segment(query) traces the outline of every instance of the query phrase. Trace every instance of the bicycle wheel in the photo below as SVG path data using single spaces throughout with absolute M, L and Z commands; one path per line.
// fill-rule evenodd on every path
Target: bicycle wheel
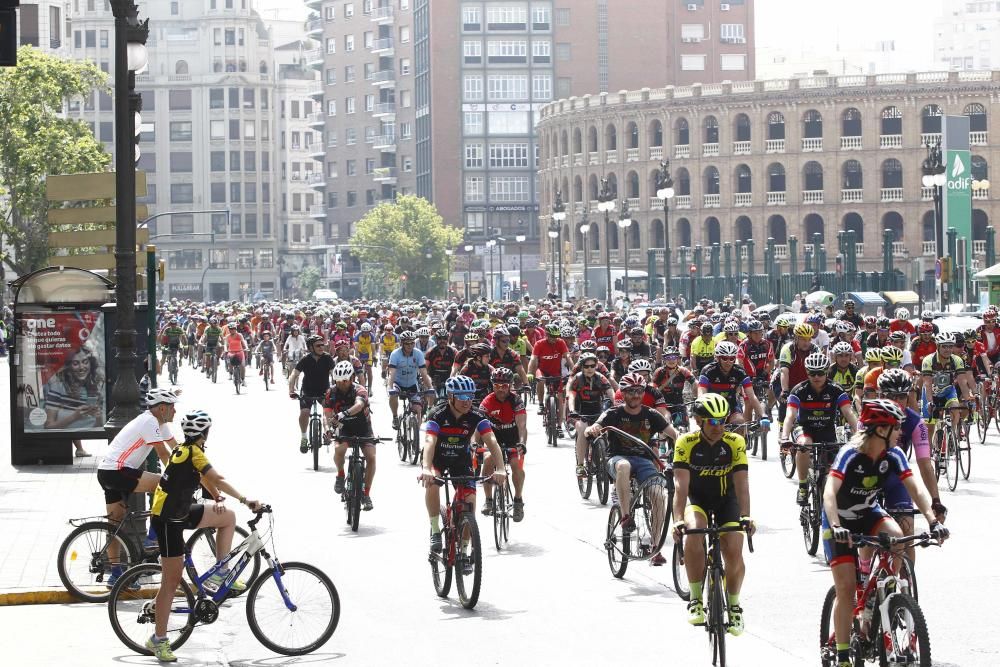
M 122 534 L 114 535 L 115 527 L 109 522 L 94 521 L 82 524 L 71 532 L 60 546 L 57 557 L 57 568 L 60 579 L 68 592 L 81 601 L 92 602 L 106 602 L 111 594 L 106 583 L 111 574 L 112 567 L 127 569 L 131 563 L 138 562 L 141 551 Z M 118 556 L 112 560 L 107 550 L 112 543 L 118 546 Z
M 934 463 L 935 475 L 936 480 L 939 481 L 945 462 L 944 451 L 945 447 L 944 436 L 944 429 L 941 427 L 936 428 L 932 438 L 931 449 L 931 456 Z
M 241 384 L 240 373 L 239 371 L 240 367 L 234 365 L 232 376 L 237 396 L 241 391 Z
M 419 459 L 420 450 L 419 439 L 420 428 L 415 415 L 410 413 L 407 420 L 409 423 L 409 434 L 410 440 L 409 445 L 410 461 L 411 465 L 416 465 Z
M 977 414 L 976 420 L 977 431 L 981 443 L 985 442 L 989 424 L 989 400 L 984 395 L 983 383 L 981 381 L 977 386 L 976 410 Z
M 725 641 L 727 632 L 726 613 L 726 597 L 722 573 L 718 570 L 713 570 L 710 576 L 710 583 L 708 592 L 710 633 L 712 637 L 713 649 L 713 663 L 719 667 L 725 667 L 726 662 Z
M 310 428 L 309 439 L 309 444 L 312 451 L 313 467 L 314 472 L 319 470 L 319 452 L 322 440 L 322 426 L 320 420 L 318 419 L 310 419 L 309 428 Z
M 971 472 L 971 440 L 967 438 L 957 442 L 957 448 L 956 457 L 962 473 L 963 479 L 968 480 Z
M 512 487 L 510 483 L 510 471 L 508 467 L 508 480 L 504 482 L 504 488 L 505 504 L 506 510 L 503 515 L 501 524 L 503 531 L 503 539 L 505 543 L 509 542 L 509 532 L 513 511 L 514 504 Z
M 470 512 L 463 512 L 459 519 L 456 529 L 456 547 L 455 570 L 456 586 L 463 608 L 472 609 L 477 603 L 480 592 L 482 576 L 482 553 L 480 535 L 474 515 Z M 466 573 L 466 568 L 472 570 Z
M 899 561 L 899 571 L 897 575 L 902 581 L 906 582 L 908 589 L 908 595 L 917 601 L 919 600 L 918 593 L 918 587 L 914 564 L 908 555 L 902 553 L 902 557 Z
M 152 633 L 155 620 L 155 597 L 160 587 L 161 569 L 160 564 L 144 564 L 133 567 L 121 576 L 111 591 L 108 608 L 111 625 L 116 635 L 130 650 L 143 655 L 152 655 L 151 651 L 145 647 L 145 643 Z M 188 582 L 182 579 L 173 599 L 166 635 L 172 649 L 177 649 L 185 643 L 193 631 L 196 619 L 194 613 L 195 597 Z
M 819 530 L 821 506 L 822 501 L 820 495 L 818 483 L 810 472 L 807 490 L 808 490 L 807 505 L 800 508 L 800 521 L 805 547 L 808 555 L 813 556 L 817 553 L 819 541 Z
M 613 576 L 619 579 L 623 577 L 626 571 L 628 562 L 628 540 L 625 534 L 621 519 L 621 509 L 615 504 L 609 512 L 605 544 L 608 560 Z
M 558 447 L 558 415 L 557 402 L 554 397 L 550 396 L 546 399 L 546 409 L 548 417 L 548 425 L 547 430 L 549 438 L 549 444 L 553 447 Z
M 445 550 L 442 554 L 438 554 L 430 553 L 429 559 L 434 587 L 438 596 L 443 598 L 447 596 L 450 590 L 452 581 L 453 569 L 448 561 L 451 538 L 450 537 L 450 531 L 447 527 L 445 512 L 440 512 L 440 525 L 444 527 L 442 538 Z
M 493 509 L 492 514 L 493 522 L 495 547 L 498 552 L 502 550 L 504 526 L 503 525 L 503 518 L 507 510 L 506 504 L 506 495 L 503 488 L 499 484 L 494 484 L 492 497 L 493 503 Z
M 751 455 L 756 456 L 758 455 L 758 440 L 757 433 L 758 432 L 754 431 L 747 434 L 747 447 Z
M 782 448 L 779 455 L 780 464 L 783 473 L 786 478 L 791 479 L 794 474 L 796 469 L 795 464 L 795 457 L 793 452 L 787 451 L 783 448 Z
M 169 380 L 172 385 L 177 385 L 177 377 L 178 371 L 177 364 L 177 360 L 175 356 L 171 356 L 169 362 L 168 366 L 169 372 L 168 371 Z
M 265 386 L 265 390 L 269 392 L 269 387 L 271 376 L 271 364 L 265 364 L 263 372 L 263 378 Z
M 407 420 L 403 419 L 399 424 L 399 428 L 396 433 L 397 450 L 400 460 L 405 463 L 407 462 L 409 453 L 408 450 L 409 444 L 409 440 L 406 434 Z
M 760 451 L 760 457 L 761 461 L 767 461 L 767 438 L 769 431 L 767 430 L 759 430 L 757 436 L 759 441 Z
M 213 355 L 212 359 L 211 370 L 211 377 L 213 384 L 217 383 L 218 363 L 218 359 Z
M 339 622 L 340 604 L 338 592 L 329 577 L 317 567 L 301 562 L 281 563 L 279 572 L 271 567 L 259 576 L 248 589 L 246 611 L 249 627 L 260 643 L 270 650 L 283 655 L 295 656 L 308 654 L 323 646 L 333 634 Z M 264 588 L 267 581 L 274 581 L 277 586 Z
M 884 635 L 876 641 L 880 663 L 884 665 L 889 664 L 903 664 L 923 667 L 932 665 L 929 635 L 924 615 L 915 600 L 906 595 L 894 595 L 889 600 L 889 627 L 882 628 Z
M 348 498 L 351 528 L 354 533 L 358 531 L 360 519 L 362 498 L 364 494 L 364 465 L 363 461 L 355 461 L 352 471 L 352 488 Z
M 690 587 L 684 562 L 683 547 L 681 542 L 675 542 L 673 547 L 672 564 L 672 572 L 674 589 L 680 598 L 686 602 L 690 600 Z
M 955 491 L 958 484 L 960 471 L 957 450 L 957 444 L 954 433 L 946 429 L 945 436 L 946 447 L 944 453 L 944 465 L 947 485 L 950 491 Z
M 582 499 L 589 499 L 591 494 L 595 475 L 594 447 L 592 443 L 590 449 L 591 461 L 586 463 L 587 471 L 586 475 L 582 476 L 577 474 L 576 478 L 578 486 L 578 491 Z
M 204 573 L 216 564 L 217 560 L 216 553 L 216 528 L 201 528 L 192 533 L 186 542 L 186 548 L 190 553 L 197 572 Z M 261 566 L 261 557 L 258 552 L 253 557 L 240 579 L 245 583 L 254 581 L 259 573 Z M 248 530 L 240 526 L 235 526 L 235 533 L 240 543 L 249 536 Z M 237 597 L 243 594 L 245 591 L 238 593 L 231 591 L 229 597 Z
M 606 505 L 609 497 L 611 481 L 607 469 L 607 456 L 606 443 L 603 439 L 595 442 L 595 446 L 597 455 L 597 462 L 596 469 L 594 473 L 596 480 L 598 495 L 598 499 L 601 505 Z
M 820 655 L 822 667 L 836 667 L 838 663 L 836 643 L 832 619 L 833 608 L 836 598 L 836 592 L 835 587 L 831 586 L 826 595 L 822 606 L 820 624 L 819 637 Z

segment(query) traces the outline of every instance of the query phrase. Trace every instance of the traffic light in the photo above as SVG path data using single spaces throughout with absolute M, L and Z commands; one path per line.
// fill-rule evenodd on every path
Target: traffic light
M 17 19 L 15 9 L 19 4 L 19 0 L 0 0 L 0 66 L 16 66 L 18 42 L 17 31 Z
M 689 271 L 692 276 L 694 276 L 697 272 L 697 267 L 694 263 L 689 266 Z

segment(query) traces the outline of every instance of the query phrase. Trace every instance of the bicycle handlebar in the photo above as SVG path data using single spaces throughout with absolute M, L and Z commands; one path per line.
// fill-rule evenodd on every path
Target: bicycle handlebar
M 247 524 L 251 529 L 251 530 L 255 530 L 257 525 L 262 518 L 264 514 L 268 514 L 272 513 L 272 507 L 269 505 L 262 505 L 258 510 L 254 512 L 255 518 L 250 520 Z
M 681 529 L 682 534 L 695 535 L 703 534 L 704 535 L 717 535 L 722 533 L 737 532 L 744 532 L 747 536 L 749 552 L 753 553 L 754 551 L 752 536 L 748 530 L 742 525 L 736 526 L 709 526 L 702 529 L 698 528 L 694 529 L 687 528 L 686 526 Z
M 899 537 L 891 537 L 888 533 L 883 531 L 876 536 L 851 533 L 851 539 L 854 544 L 859 545 L 871 546 L 883 550 L 887 550 L 896 545 L 913 543 L 917 546 L 923 547 L 934 546 L 941 546 L 939 539 L 931 533 L 926 532 L 909 536 Z

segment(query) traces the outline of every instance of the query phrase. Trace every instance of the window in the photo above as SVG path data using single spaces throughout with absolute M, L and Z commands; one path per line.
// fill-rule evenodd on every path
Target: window
M 548 30 L 550 27 L 551 15 L 549 6 L 534 6 L 531 11 L 532 23 L 532 30 Z
M 225 29 L 225 45 L 230 46 L 236 46 L 236 33 L 235 29 Z
M 328 208 L 337 208 L 339 204 L 339 193 L 335 192 L 328 193 L 328 205 L 327 203 Z
M 324 17 L 327 22 L 331 22 L 335 21 L 336 14 L 334 5 L 327 5 L 324 9 Z
M 745 70 L 745 60 L 746 56 L 743 54 L 722 54 L 720 57 L 720 69 L 726 71 L 741 71 Z
M 350 177 L 351 176 L 357 176 L 357 161 L 349 158 L 346 162 L 346 175 Z
M 404 76 L 409 75 L 411 71 L 411 60 L 408 58 L 401 58 L 400 61 L 400 74 Z
M 234 150 L 229 152 L 230 158 L 230 170 L 236 172 L 240 171 L 241 158 L 241 154 L 239 150 Z
M 551 57 L 551 42 L 548 40 L 536 40 L 532 42 L 532 54 L 534 62 L 549 62 Z
M 228 88 L 228 107 L 231 109 L 239 109 L 240 101 L 238 88 Z
M 681 24 L 681 38 L 682 42 L 701 42 L 705 37 L 705 26 L 699 23 L 697 24 Z
M 571 13 L 569 8 L 555 8 L 555 25 L 562 27 L 566 27 L 570 25 L 571 21 Z
M 402 140 L 407 140 L 412 138 L 412 123 L 408 122 L 404 122 L 399 124 L 400 132 L 400 136 Z
M 377 135 L 377 131 L 375 127 L 367 126 L 364 131 L 365 133 L 365 143 L 370 145 L 374 143 Z
M 210 109 L 223 109 L 225 105 L 225 94 L 224 89 L 218 88 L 212 88 L 209 95 L 210 101 Z
M 256 172 L 256 153 L 253 151 L 246 151 L 244 154 L 244 170 L 250 172 Z
M 728 24 L 724 23 L 720 25 L 720 37 L 723 43 L 745 43 L 746 41 L 744 34 L 744 24 Z
M 477 39 L 478 40 L 463 40 L 463 47 L 464 63 L 473 64 L 481 63 L 482 59 L 482 41 Z
M 255 121 L 251 120 L 244 120 L 244 139 L 253 139 L 257 136 L 255 131 L 256 125 Z
M 375 166 L 375 162 L 374 158 L 366 158 L 365 165 L 365 174 L 370 175 L 374 172 Z
M 475 31 L 477 32 L 481 30 L 481 8 L 477 6 L 464 6 L 462 9 L 462 16 L 463 30 L 468 31 Z
M 410 39 L 410 29 L 407 25 L 399 28 L 399 39 L 400 43 L 409 43 Z
M 192 141 L 192 121 L 176 121 L 170 123 L 170 141 Z
M 85 46 L 89 48 L 96 48 L 97 43 L 96 36 L 96 31 L 92 30 L 86 30 L 85 33 Z
M 557 60 L 568 61 L 572 59 L 571 45 L 568 43 L 557 43 L 555 46 L 555 54 Z
M 353 82 L 355 79 L 355 67 L 352 65 L 346 65 L 345 68 L 345 74 L 344 78 L 345 82 Z
M 528 147 L 527 143 L 496 143 L 489 146 L 489 163 L 491 168 L 528 168 Z
M 487 54 L 491 62 L 500 63 L 525 62 L 527 57 L 527 40 L 489 40 L 487 47 Z
M 349 146 L 356 144 L 357 140 L 357 133 L 356 128 L 347 128 L 345 131 L 345 144 Z
M 370 15 L 372 12 L 372 0 L 363 0 L 362 5 L 362 13 L 365 15 Z
M 400 93 L 400 108 L 408 108 L 412 106 L 412 95 L 411 91 L 407 90 L 401 90 Z
M 357 205 L 357 191 L 347 191 L 346 196 L 347 197 L 346 204 L 349 207 L 353 207 Z
M 354 114 L 356 110 L 356 99 L 354 96 L 350 96 L 345 99 L 345 113 L 350 114 Z
M 245 225 L 244 232 L 246 235 L 257 236 L 257 214 L 253 213 L 248 213 L 245 217 Z
M 244 201 L 248 203 L 256 203 L 257 197 L 257 188 L 255 182 L 244 183 Z
M 101 48 L 109 48 L 109 30 L 99 30 L 99 43 Z
M 484 129 L 483 120 L 483 112 L 464 112 L 464 132 L 468 135 L 478 135 L 483 134 Z
M 704 70 L 706 57 L 703 55 L 681 55 L 681 65 L 682 70 L 690 71 L 697 70 Z
M 336 54 L 336 39 L 331 37 L 326 38 L 326 54 Z
M 229 184 L 230 198 L 230 202 L 237 203 L 241 202 L 242 188 L 240 183 L 236 182 L 232 182 Z
M 221 172 L 225 171 L 225 151 L 212 151 L 210 154 L 210 168 L 212 172 Z
M 210 140 L 224 140 L 226 136 L 225 121 L 221 120 L 212 120 L 210 123 Z
M 211 183 L 210 188 L 211 203 L 226 203 L 226 184 L 222 182 L 218 183 Z
M 489 192 L 490 200 L 494 202 L 516 202 L 529 200 L 529 177 L 525 176 L 490 176 Z
M 344 47 L 346 52 L 350 52 L 354 51 L 355 45 L 354 35 L 345 35 L 344 39 L 345 43 Z
M 240 121 L 237 119 L 231 119 L 229 122 L 229 140 L 238 140 L 240 137 Z
M 481 202 L 485 201 L 484 180 L 483 176 L 467 176 L 465 178 L 465 201 L 470 202 Z
M 169 110 L 192 110 L 192 99 L 191 90 L 169 90 Z
M 408 172 L 406 173 L 412 172 L 413 163 L 412 158 L 404 156 L 402 162 L 402 168 L 403 172 Z
M 103 142 L 113 142 L 114 138 L 113 123 L 109 121 L 105 122 L 101 121 L 99 125 L 99 139 Z
M 334 85 L 337 83 L 336 70 L 335 68 L 326 68 L 326 85 Z
M 354 3 L 346 3 L 344 6 L 344 18 L 352 18 L 354 15 Z
M 211 216 L 211 221 L 212 231 L 215 233 L 226 233 L 227 217 L 225 213 L 213 213 Z
M 485 214 L 482 212 L 468 212 L 465 214 L 466 222 L 466 229 L 472 234 L 479 234 L 483 233 L 484 229 Z
M 527 11 L 525 7 L 521 6 L 488 6 L 486 16 L 487 28 L 491 30 L 522 30 L 526 29 L 527 17 Z
M 365 112 L 372 112 L 374 108 L 375 101 L 375 96 L 372 94 L 366 94 L 364 101 L 364 108 Z
M 483 98 L 483 77 L 480 75 L 465 75 L 463 78 L 463 99 L 466 101 L 481 101 Z
M 363 40 L 364 48 L 369 49 L 373 48 L 374 40 L 374 33 L 371 31 L 365 31 L 363 34 Z
M 171 203 L 193 203 L 193 184 L 179 184 L 175 183 L 170 185 L 171 197 Z
M 551 75 L 547 74 L 534 74 L 532 80 L 532 99 L 535 101 L 549 101 L 552 97 L 552 84 Z
M 370 81 L 373 79 L 375 71 L 375 64 L 371 63 L 364 63 L 364 78 L 366 81 Z
M 193 223 L 193 215 L 181 215 L 175 214 L 171 216 L 171 232 L 175 234 L 190 234 L 194 232 Z M 200 251 L 196 251 L 200 254 Z
M 193 169 L 193 165 L 192 152 L 188 151 L 182 152 L 170 152 L 170 171 L 174 173 L 191 173 Z
M 465 168 L 483 168 L 483 145 L 480 143 L 474 143 L 465 145 Z
M 528 79 L 527 75 L 513 75 L 505 74 L 503 75 L 489 75 L 488 80 L 487 99 L 490 101 L 501 101 L 524 100 L 528 98 Z
M 251 88 L 243 88 L 243 109 L 255 109 L 255 89 Z

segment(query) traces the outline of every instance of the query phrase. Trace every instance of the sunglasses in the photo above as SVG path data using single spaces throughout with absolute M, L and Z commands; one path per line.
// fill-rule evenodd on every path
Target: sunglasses
M 809 377 L 820 377 L 825 376 L 827 375 L 827 371 L 809 371 L 808 374 Z
M 463 401 L 472 401 L 475 397 L 475 393 L 457 393 L 453 395 L 456 400 Z
M 893 400 L 907 400 L 909 395 L 908 393 L 883 393 L 883 397 Z
M 733 362 L 737 359 L 736 358 L 735 356 L 730 356 L 726 355 L 728 356 L 718 356 L 714 357 L 720 362 L 725 361 Z
M 623 395 L 627 397 L 636 397 L 641 395 L 645 392 L 644 388 L 638 387 L 640 388 L 629 388 L 622 391 Z
M 680 359 L 680 355 L 666 355 L 665 358 L 668 361 L 676 361 Z
M 704 422 L 709 425 L 716 426 L 720 426 L 726 424 L 726 418 L 704 418 Z
M 582 366 L 583 369 L 596 369 L 596 364 L 587 364 Z
M 494 388 L 503 387 L 508 388 L 511 386 L 511 382 L 494 382 L 493 384 Z

